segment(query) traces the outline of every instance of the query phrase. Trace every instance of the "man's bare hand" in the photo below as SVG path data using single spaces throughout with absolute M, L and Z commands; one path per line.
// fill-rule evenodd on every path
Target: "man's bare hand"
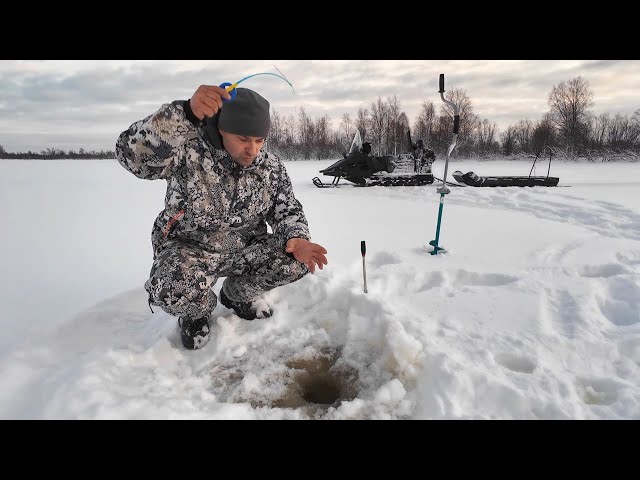
M 199 120 L 203 120 L 206 117 L 213 117 L 221 107 L 223 102 L 222 99 L 231 99 L 230 95 L 225 89 L 218 86 L 201 85 L 192 96 L 190 100 L 190 106 L 193 113 Z
M 302 238 L 292 238 L 287 241 L 286 248 L 286 252 L 294 254 L 295 259 L 307 265 L 311 273 L 314 273 L 316 265 L 322 270 L 324 265 L 328 263 L 325 255 L 327 251 L 325 248 L 318 244 L 314 243 Z

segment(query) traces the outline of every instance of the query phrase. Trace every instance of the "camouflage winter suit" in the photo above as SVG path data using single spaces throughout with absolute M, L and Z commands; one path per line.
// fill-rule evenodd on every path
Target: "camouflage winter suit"
M 223 284 L 225 294 L 232 300 L 242 302 L 252 301 L 268 290 L 296 281 L 309 272 L 308 267 L 285 252 L 287 239 L 298 237 L 310 240 L 308 225 L 301 205 L 294 196 L 290 180 L 281 161 L 263 148 L 251 167 L 243 167 L 235 163 L 225 150 L 216 148 L 205 139 L 202 129 L 188 119 L 181 100 L 161 106 L 157 112 L 134 124 L 120 135 L 116 145 L 118 162 L 140 179 L 167 179 L 165 208 L 156 218 L 152 231 L 154 260 L 150 275 L 145 285 L 151 303 L 176 316 L 202 317 L 212 312 L 218 302 L 212 288 L 219 277 L 227 277 Z M 272 229 L 272 233 L 267 233 L 267 223 Z

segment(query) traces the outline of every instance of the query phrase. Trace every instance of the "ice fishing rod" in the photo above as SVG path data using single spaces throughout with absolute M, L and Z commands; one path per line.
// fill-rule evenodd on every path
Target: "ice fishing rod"
M 295 95 L 295 91 L 291 83 L 282 73 L 274 64 L 274 68 L 281 74 L 279 75 L 274 73 L 268 72 L 264 72 L 252 74 L 245 77 L 235 82 L 236 83 L 224 82 L 218 86 L 224 89 L 229 93 L 231 97 L 229 100 L 223 98 L 223 102 L 229 101 L 235 99 L 237 93 L 236 89 L 239 84 L 253 77 L 260 75 L 269 75 L 274 76 L 280 78 L 289 84 Z
M 435 255 L 444 248 L 438 246 L 444 201 L 444 196 L 450 192 L 446 182 L 449 158 L 457 143 L 457 135 L 458 137 L 460 119 L 458 106 L 454 103 L 444 98 L 444 74 L 440 74 L 439 81 L 439 91 L 442 101 L 453 108 L 454 113 L 453 136 L 452 142 L 449 147 L 445 164 L 444 176 L 442 180 L 442 186 L 436 190 L 440 195 L 440 199 L 435 241 L 434 239 L 428 243 L 435 248 L 430 253 Z
M 364 287 L 363 289 L 364 293 L 367 293 L 366 271 L 365 261 L 366 249 L 366 245 L 365 241 L 361 241 L 361 250 L 363 266 L 363 273 Z

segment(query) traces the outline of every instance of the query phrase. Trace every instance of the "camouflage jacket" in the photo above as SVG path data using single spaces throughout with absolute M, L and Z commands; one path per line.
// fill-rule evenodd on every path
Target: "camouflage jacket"
M 167 183 L 164 209 L 156 218 L 152 232 L 152 239 L 155 255 L 170 239 L 186 242 L 213 252 L 230 252 L 240 250 L 249 244 L 253 237 L 267 233 L 267 223 L 284 250 L 287 239 L 296 237 L 310 239 L 308 225 L 301 205 L 294 195 L 290 179 L 282 162 L 263 147 L 251 166 L 243 167 L 235 163 L 224 149 L 219 149 L 206 139 L 203 129 L 189 119 L 182 100 L 161 106 L 157 112 L 133 124 L 119 136 L 116 145 L 116 154 L 118 162 L 137 177 L 144 179 L 165 179 Z

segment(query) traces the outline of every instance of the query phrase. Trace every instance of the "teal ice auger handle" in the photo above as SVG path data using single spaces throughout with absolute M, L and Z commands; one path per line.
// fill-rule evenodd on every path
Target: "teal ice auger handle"
M 435 248 L 429 253 L 434 256 L 444 249 L 438 245 L 439 241 L 440 232 L 444 200 L 444 196 L 450 192 L 450 189 L 446 187 L 446 182 L 449 157 L 456 145 L 459 128 L 460 119 L 458 106 L 452 102 L 444 98 L 444 74 L 440 74 L 439 83 L 440 88 L 439 91 L 442 101 L 449 105 L 453 108 L 454 112 L 453 139 L 451 144 L 448 149 L 442 185 L 437 191 L 440 195 L 440 200 L 435 241 L 434 239 L 428 243 Z
M 225 82 L 219 85 L 221 88 L 225 88 L 226 91 L 230 94 L 231 98 L 227 100 L 228 99 L 223 99 L 223 102 L 231 101 L 235 99 L 237 94 L 236 88 L 239 84 L 248 79 L 254 77 L 258 75 L 271 75 L 280 78 L 286 82 L 290 85 L 295 95 L 295 90 L 293 90 L 293 85 L 283 75 L 279 75 L 274 73 L 266 72 L 261 72 L 263 73 L 258 73 L 247 76 L 236 82 L 235 83 Z M 275 66 L 274 67 L 281 73 Z

